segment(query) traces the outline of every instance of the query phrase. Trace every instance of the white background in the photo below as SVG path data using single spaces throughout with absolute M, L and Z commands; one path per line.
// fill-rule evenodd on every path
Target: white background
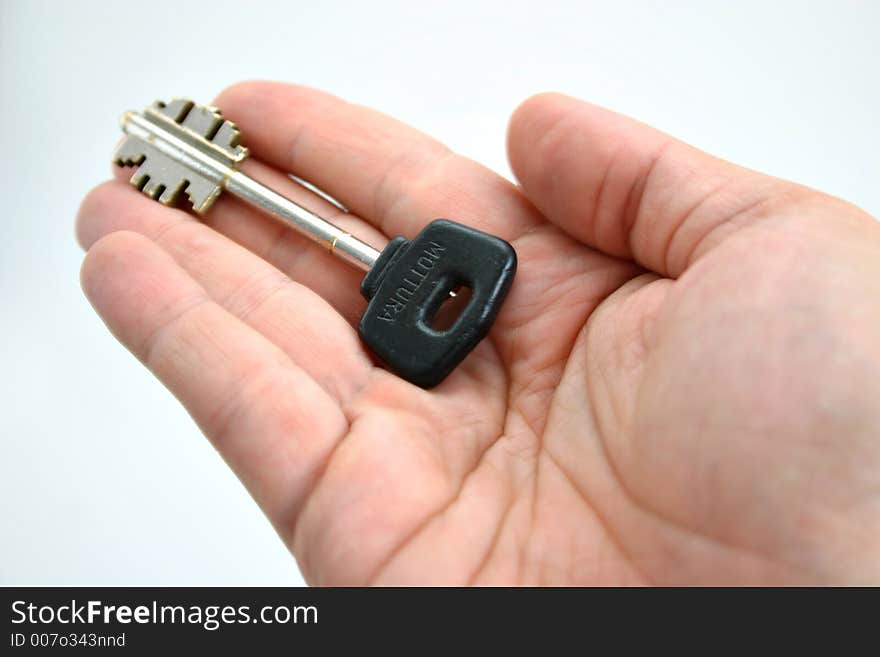
M 880 216 L 880 128 L 880 2 L 740 2 L 735 3 L 586 1 L 572 2 L 277 2 L 35 2 L 0 0 L 0 301 L 0 584 L 296 584 L 302 581 L 295 564 L 247 494 L 173 398 L 109 335 L 78 289 L 79 253 L 71 224 L 80 198 L 107 175 L 121 111 L 180 94 L 208 103 L 222 87 L 243 78 L 270 78 L 314 85 L 401 117 L 509 177 L 503 145 L 507 117 L 519 101 L 540 90 L 562 90 L 632 115 L 731 160 L 840 195 Z

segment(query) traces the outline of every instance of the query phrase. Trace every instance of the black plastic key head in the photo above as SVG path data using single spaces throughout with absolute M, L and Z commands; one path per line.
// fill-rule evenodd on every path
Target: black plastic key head
M 426 388 L 436 386 L 454 369 L 488 332 L 512 283 L 516 268 L 516 255 L 511 245 L 502 239 L 445 219 L 432 221 L 412 242 L 398 236 L 391 241 L 362 281 L 361 293 L 370 301 L 357 329 L 361 338 L 388 368 L 406 380 Z M 451 293 L 470 289 L 470 297 L 465 307 L 447 328 L 435 328 L 435 316 Z

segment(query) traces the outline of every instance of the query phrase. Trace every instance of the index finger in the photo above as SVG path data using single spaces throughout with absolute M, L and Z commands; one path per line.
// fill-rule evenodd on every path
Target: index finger
M 213 103 L 242 130 L 242 140 L 260 159 L 309 181 L 388 234 L 411 237 L 432 219 L 442 217 L 452 219 L 510 240 L 534 226 L 539 220 L 531 207 L 509 181 L 473 161 L 456 154 L 431 137 L 374 110 L 346 102 L 338 97 L 302 86 L 268 82 L 244 82 L 224 90 Z

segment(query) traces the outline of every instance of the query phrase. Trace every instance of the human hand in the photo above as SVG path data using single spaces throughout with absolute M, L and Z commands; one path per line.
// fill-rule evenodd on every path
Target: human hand
M 178 397 L 253 495 L 297 558 L 306 580 L 316 584 L 418 584 L 839 583 L 880 581 L 880 223 L 841 200 L 722 162 L 627 118 L 558 94 L 538 95 L 517 109 L 509 130 L 509 156 L 521 188 L 388 117 L 310 89 L 270 83 L 243 83 L 224 92 L 214 103 L 239 126 L 255 158 L 242 169 L 380 248 L 391 235 L 413 236 L 429 219 L 447 217 L 503 237 L 515 246 L 520 261 L 516 281 L 489 337 L 436 390 L 422 391 L 374 365 L 352 328 L 365 304 L 358 293 L 359 273 L 226 194 L 202 222 L 184 211 L 155 204 L 118 179 L 89 193 L 78 214 L 78 238 L 87 251 L 81 277 L 86 294 L 113 333 Z M 343 201 L 352 214 L 341 214 L 279 173 L 291 171 Z

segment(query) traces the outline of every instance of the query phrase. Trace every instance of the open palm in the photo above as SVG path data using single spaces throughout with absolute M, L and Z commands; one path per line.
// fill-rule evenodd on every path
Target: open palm
M 307 580 L 316 584 L 407 583 L 563 584 L 877 581 L 880 535 L 880 224 L 842 201 L 717 160 L 632 120 L 563 96 L 541 95 L 526 102 L 512 118 L 508 150 L 521 188 L 388 117 L 314 90 L 270 83 L 244 83 L 225 91 L 214 103 L 241 128 L 253 155 L 244 170 L 381 249 L 389 235 L 412 236 L 431 219 L 443 216 L 501 236 L 515 245 L 520 263 L 514 286 L 491 334 L 441 386 L 424 392 L 379 368 L 360 345 L 353 327 L 365 305 L 358 292 L 359 273 L 232 198 L 222 197 L 203 223 L 184 210 L 163 208 L 116 179 L 91 192 L 80 209 L 78 236 L 88 251 L 82 273 L 85 292 L 112 331 L 176 394 L 251 492 L 295 555 Z M 349 214 L 299 187 L 282 172 L 293 172 L 346 203 Z

